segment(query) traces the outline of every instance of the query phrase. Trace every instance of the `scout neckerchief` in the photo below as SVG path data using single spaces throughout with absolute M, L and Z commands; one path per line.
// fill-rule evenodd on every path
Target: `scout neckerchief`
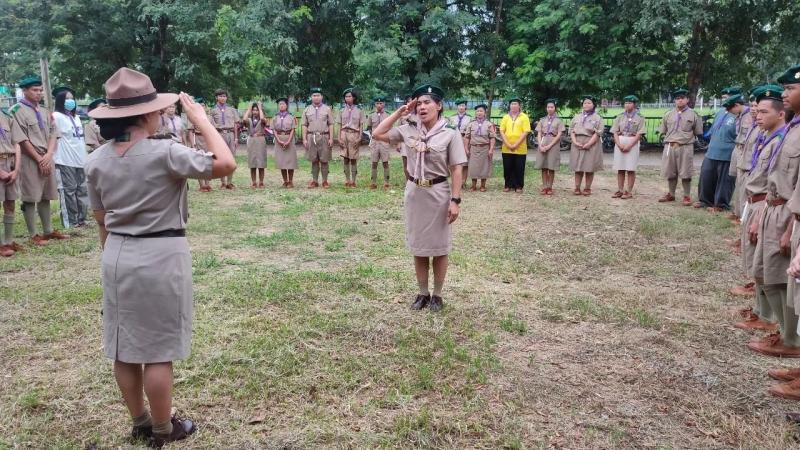
M 20 99 L 20 103 L 33 109 L 35 113 L 39 128 L 40 128 L 43 132 L 45 128 L 45 124 L 44 122 L 41 114 L 37 107 L 27 100 L 28 99 L 22 98 L 24 99 Z
M 770 156 L 768 170 L 771 173 L 774 164 L 784 145 L 787 140 L 783 139 L 774 150 Z M 800 124 L 800 116 L 793 119 L 790 123 L 785 125 L 781 130 L 783 131 L 783 136 L 788 135 L 791 129 Z
M 634 119 L 637 114 L 637 110 L 634 109 L 629 115 L 626 111 L 624 114 L 626 119 L 627 119 L 626 124 L 624 131 L 624 132 L 629 133 L 631 128 L 633 119 Z
M 258 131 L 257 125 L 261 122 L 260 116 L 259 118 L 255 118 L 251 115 L 250 119 L 251 123 L 250 132 L 251 136 L 255 136 Z
M 425 153 L 429 151 L 429 148 L 427 144 L 428 139 L 443 129 L 447 125 L 447 121 L 444 119 L 439 119 L 433 127 L 428 131 L 421 122 L 416 125 L 416 129 L 419 135 L 418 142 L 412 147 L 417 151 L 415 165 L 411 173 L 413 178 L 420 180 L 425 180 Z
M 766 136 L 764 133 L 760 133 L 757 138 L 754 144 L 754 148 L 753 155 L 751 159 L 751 165 L 748 171 L 749 175 L 755 167 L 760 156 L 762 150 L 765 145 L 764 141 L 765 141 Z
M 547 128 L 545 132 L 545 136 L 551 134 L 552 125 L 556 117 L 555 113 L 552 115 L 548 115 Z
M 73 136 L 77 138 L 80 138 L 84 136 L 82 132 L 82 130 L 75 121 L 75 120 L 72 114 L 69 113 L 65 114 L 70 120 L 74 131 Z
M 282 131 L 287 131 L 284 127 L 284 120 L 288 113 L 287 111 L 281 111 L 283 112 L 279 112 L 278 116 L 279 120 L 278 128 Z
M 174 121 L 174 116 L 169 118 L 173 134 L 177 136 L 177 130 Z M 166 125 L 165 120 L 163 115 L 162 114 L 161 119 L 162 128 Z
M 587 119 L 595 113 L 595 109 L 590 110 L 592 111 L 584 112 L 582 114 L 582 120 L 581 125 L 584 126 Z
M 673 132 L 678 130 L 680 125 L 682 114 L 690 109 L 688 106 L 683 109 L 682 110 L 675 107 L 675 111 L 677 111 L 677 118 L 675 126 L 673 130 Z
M 353 110 L 355 109 L 355 105 L 345 105 L 345 109 L 346 109 L 348 113 L 346 127 L 344 123 L 341 125 L 344 127 L 354 128 L 351 121 L 352 119 Z
M 476 135 L 478 136 L 482 136 L 483 123 L 485 122 L 485 118 L 483 119 L 476 119 L 475 121 L 477 124 L 477 131 Z
M 463 118 L 466 116 L 466 113 L 463 114 L 459 113 L 457 115 L 458 117 L 457 128 L 460 132 Z
M 217 109 L 219 109 L 221 113 L 221 125 L 225 125 L 225 115 L 226 109 L 225 104 L 219 104 L 218 102 L 217 107 Z
M 741 129 L 741 125 L 746 114 L 749 114 L 750 110 L 750 106 L 747 106 L 737 117 L 735 121 L 735 127 L 738 135 Z
M 376 111 L 376 114 L 378 119 L 378 123 L 379 125 L 382 121 L 383 120 L 382 117 L 384 111 L 379 111 L 381 112 Z

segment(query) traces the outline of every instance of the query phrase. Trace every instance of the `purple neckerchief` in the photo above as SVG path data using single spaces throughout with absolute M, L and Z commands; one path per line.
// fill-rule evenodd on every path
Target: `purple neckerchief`
M 1 138 L 5 141 L 9 141 L 9 139 L 5 130 L 2 125 L 1 123 L 0 126 L 0 138 Z M 1 112 L 0 114 L 2 114 Z
M 443 129 L 449 123 L 444 119 L 439 119 L 435 125 L 429 130 L 421 122 L 416 125 L 416 129 L 419 135 L 419 140 L 415 147 L 417 159 L 411 173 L 413 177 L 420 180 L 424 180 L 426 175 L 425 158 L 425 154 L 430 150 L 427 144 L 428 138 L 434 135 Z
M 547 124 L 547 128 L 545 132 L 545 135 L 549 135 L 551 133 L 552 125 L 552 124 L 556 117 L 555 113 L 554 115 L 550 116 L 549 114 L 547 117 L 548 119 Z
M 37 106 L 35 106 L 30 102 L 26 99 L 20 99 L 20 103 L 33 109 L 35 113 L 39 128 L 43 131 L 45 130 L 45 124 L 41 115 L 40 111 L 39 111 Z
M 633 110 L 630 115 L 626 112 L 624 114 L 627 119 L 626 125 L 624 131 L 626 132 L 630 132 L 630 128 L 632 123 L 633 117 L 634 119 L 637 113 L 637 110 Z
M 172 117 L 170 117 L 171 129 L 172 127 L 173 133 L 177 135 L 177 130 L 174 121 L 174 116 Z
M 347 120 L 347 125 L 351 125 L 351 121 L 354 108 L 355 110 L 355 105 L 345 105 L 345 107 L 348 113 Z M 342 126 L 346 125 L 343 122 Z
M 476 119 L 477 126 L 478 126 L 476 135 L 478 136 L 482 136 L 482 132 L 483 124 L 485 121 L 485 119 Z
M 675 111 L 677 111 L 677 118 L 675 127 L 672 131 L 677 131 L 679 128 L 681 120 L 681 117 L 683 113 L 690 110 L 690 109 L 691 108 L 687 107 L 682 110 L 680 110 L 676 108 Z
M 278 125 L 280 130 L 282 131 L 286 131 L 284 128 L 284 120 L 285 118 L 288 114 L 288 112 L 284 111 L 283 112 L 279 112 L 278 116 L 280 120 Z
M 225 125 L 225 108 L 226 110 L 225 104 L 217 104 L 217 110 L 218 108 L 221 112 L 221 125 Z
M 762 145 L 764 140 L 766 136 L 764 133 L 760 133 L 757 138 L 754 144 L 754 148 L 753 155 L 751 159 L 751 165 L 748 174 L 750 174 L 755 167 L 760 156 L 761 151 L 763 147 Z
M 586 124 L 585 123 L 588 118 L 589 117 L 595 113 L 595 111 L 594 109 L 588 112 L 584 112 L 582 113 L 583 117 L 582 122 L 581 121 L 582 126 Z
M 712 129 L 710 131 L 709 136 L 713 135 L 722 125 L 725 121 L 727 117 L 730 113 L 726 111 L 722 117 L 712 125 Z
M 457 113 L 458 119 L 457 129 L 460 131 L 461 127 L 461 124 L 463 119 L 466 115 L 466 113 L 462 114 L 459 113 L 458 115 Z
M 786 141 L 787 140 L 783 139 L 781 141 L 772 153 L 769 160 L 768 172 L 771 173 L 775 162 L 783 147 Z M 790 123 L 785 125 L 781 130 L 784 136 L 788 135 L 791 129 L 799 124 L 800 124 L 800 116 L 793 119 Z
M 260 118 L 253 118 L 253 116 L 251 116 L 251 136 L 255 136 L 256 132 L 258 131 L 257 127 L 261 120 Z

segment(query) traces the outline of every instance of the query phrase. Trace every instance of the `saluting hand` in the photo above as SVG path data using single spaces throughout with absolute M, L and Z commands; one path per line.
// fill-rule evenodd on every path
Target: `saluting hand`
M 182 91 L 179 95 L 179 99 L 188 119 L 192 124 L 196 125 L 204 120 L 208 120 L 204 107 L 200 104 L 194 101 L 189 95 Z

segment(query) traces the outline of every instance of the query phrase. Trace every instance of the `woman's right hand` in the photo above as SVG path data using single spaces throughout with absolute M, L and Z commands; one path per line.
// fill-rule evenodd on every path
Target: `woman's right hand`
M 187 117 L 192 124 L 197 125 L 203 121 L 208 121 L 203 105 L 196 102 L 189 95 L 182 91 L 179 95 L 180 102 Z
M 754 221 L 755 222 L 751 223 L 748 229 L 749 240 L 752 245 L 756 245 L 758 241 L 758 233 L 759 229 L 758 222 Z

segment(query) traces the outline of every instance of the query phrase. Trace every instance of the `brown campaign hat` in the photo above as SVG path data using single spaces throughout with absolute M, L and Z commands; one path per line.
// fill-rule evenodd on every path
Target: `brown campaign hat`
M 179 95 L 170 93 L 157 93 L 149 77 L 143 73 L 124 67 L 113 74 L 104 85 L 106 96 L 106 104 L 98 107 L 89 112 L 89 116 L 96 119 L 106 119 L 130 117 L 145 114 L 163 109 L 177 102 Z

